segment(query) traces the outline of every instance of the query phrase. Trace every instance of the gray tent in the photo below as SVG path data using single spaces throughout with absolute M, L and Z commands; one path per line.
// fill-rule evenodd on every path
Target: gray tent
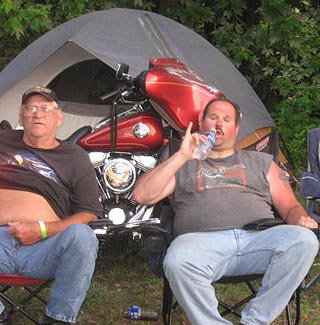
M 5 119 L 15 126 L 18 124 L 18 112 L 22 93 L 27 89 L 37 84 L 49 85 L 55 88 L 63 103 L 65 114 L 65 121 L 57 134 L 64 139 L 82 125 L 95 123 L 105 115 L 108 107 L 94 100 L 92 93 L 99 92 L 99 87 L 110 88 L 114 77 L 114 70 L 118 63 L 122 62 L 130 64 L 130 73 L 133 77 L 148 67 L 150 57 L 174 57 L 178 58 L 201 77 L 223 92 L 227 97 L 239 104 L 244 114 L 239 139 L 242 139 L 259 129 L 274 126 L 274 122 L 261 101 L 241 73 L 213 46 L 203 38 L 191 30 L 180 24 L 163 16 L 151 12 L 128 9 L 111 9 L 87 14 L 60 25 L 42 36 L 25 49 L 0 72 L 0 120 Z M 109 85 L 101 85 L 105 79 Z

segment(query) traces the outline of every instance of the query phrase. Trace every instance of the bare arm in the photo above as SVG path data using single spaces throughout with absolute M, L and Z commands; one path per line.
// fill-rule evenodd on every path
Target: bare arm
M 19 240 L 19 241 L 25 245 L 31 245 L 41 240 L 42 236 L 40 228 L 38 221 L 34 221 L 24 222 L 19 221 L 17 222 L 8 223 L 9 228 L 8 233 Z M 45 223 L 46 228 L 48 237 L 55 235 L 63 231 L 68 227 L 73 224 L 86 224 L 98 218 L 94 214 L 86 212 L 81 212 L 73 215 L 65 219 L 62 219 L 58 221 L 46 222 Z
M 139 177 L 134 190 L 134 199 L 141 204 L 153 204 L 173 193 L 175 189 L 175 174 L 187 161 L 193 159 L 193 151 L 195 147 L 199 142 L 201 136 L 198 134 L 191 134 L 192 123 L 189 123 L 185 136 L 178 151 L 166 160 L 151 170 Z
M 318 226 L 317 222 L 309 216 L 303 206 L 298 202 L 290 185 L 286 173 L 277 166 L 273 161 L 267 177 L 270 184 L 270 190 L 273 204 L 282 217 L 288 224 L 297 225 L 303 226 L 307 228 L 317 228 Z

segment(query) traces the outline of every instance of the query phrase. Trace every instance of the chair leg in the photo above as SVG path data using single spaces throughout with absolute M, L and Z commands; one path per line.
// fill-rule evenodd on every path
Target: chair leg
M 294 295 L 291 300 L 295 302 L 295 311 L 294 324 L 292 321 L 290 306 L 290 301 L 287 305 L 285 310 L 286 312 L 287 324 L 290 325 L 295 324 L 293 325 L 298 325 L 300 324 L 301 308 L 301 288 L 298 288 L 294 294 Z
M 251 292 L 251 294 L 237 303 L 231 306 L 225 303 L 218 299 L 218 301 L 219 305 L 225 309 L 224 311 L 220 313 L 222 317 L 230 313 L 240 318 L 241 318 L 241 314 L 236 310 L 240 307 L 241 307 L 248 302 L 253 298 L 256 296 L 257 291 L 254 286 L 251 282 L 247 281 L 248 282 L 245 282 L 247 286 Z
M 10 316 L 16 312 L 20 312 L 21 313 L 35 324 L 37 325 L 41 325 L 42 323 L 25 310 L 25 306 L 31 299 L 36 297 L 41 302 L 46 305 L 47 303 L 46 299 L 42 297 L 39 293 L 40 293 L 42 289 L 48 286 L 49 281 L 47 281 L 39 286 L 35 289 L 34 289 L 30 287 L 24 287 L 24 288 L 29 294 L 22 299 L 18 302 L 16 302 L 11 299 L 6 295 L 4 295 L 5 292 L 12 288 L 11 286 L 6 286 L 0 290 L 0 298 L 7 302 L 11 306 L 11 310 L 9 312 Z
M 296 294 L 296 318 L 295 325 L 299 325 L 300 324 L 301 308 L 301 288 L 298 288 L 296 291 L 295 296 Z
M 226 304 L 220 300 L 218 300 L 219 305 L 225 309 L 225 311 L 221 312 L 221 315 L 222 317 L 228 314 L 232 313 L 232 314 L 237 316 L 240 318 L 241 318 L 241 314 L 237 312 L 237 309 L 242 306 L 248 302 L 257 295 L 255 294 L 257 293 L 252 293 L 251 295 L 238 302 L 238 303 L 231 306 L 230 306 Z
M 0 293 L 0 297 L 9 304 L 11 305 L 11 310 L 9 311 L 10 317 L 16 312 L 20 312 L 21 313 L 26 317 L 31 320 L 32 320 L 33 323 L 37 325 L 41 325 L 42 323 L 40 322 L 30 314 L 24 310 L 24 308 L 23 304 L 14 302 L 14 301 L 9 298 L 9 297 L 2 295 L 2 293 Z
M 289 325 L 293 324 L 291 322 L 290 308 L 289 303 L 286 307 L 285 311 L 286 309 L 286 313 L 287 323 Z
M 49 285 L 48 284 L 47 282 L 44 283 L 36 288 L 37 289 L 34 289 L 30 287 L 25 287 L 23 288 L 31 294 L 26 297 L 26 298 L 21 301 L 21 305 L 22 303 L 23 305 L 33 298 L 35 297 L 44 304 L 46 305 L 48 301 L 39 294 L 42 290 L 44 288 Z
M 162 311 L 162 316 L 164 325 L 171 325 L 172 323 L 172 308 L 173 308 L 172 304 L 173 298 L 173 294 L 168 281 L 165 277 L 163 280 L 163 292 Z

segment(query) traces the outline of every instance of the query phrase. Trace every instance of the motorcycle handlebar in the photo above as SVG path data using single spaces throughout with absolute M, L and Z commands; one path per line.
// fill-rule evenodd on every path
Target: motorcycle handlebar
M 119 95 L 119 98 L 124 97 L 126 97 L 133 93 L 136 88 L 137 85 L 134 78 L 133 78 L 128 74 L 129 66 L 126 64 L 122 63 L 118 65 L 116 73 L 116 78 L 118 81 L 118 88 L 99 97 L 103 102 L 107 99 L 116 95 Z
M 117 89 L 111 92 L 105 94 L 101 96 L 100 97 L 101 100 L 104 101 L 107 99 L 116 95 L 120 95 L 119 98 L 123 97 L 127 97 L 128 96 L 134 92 L 135 88 L 134 86 L 129 87 L 131 88 L 121 89 Z
M 115 95 L 119 94 L 120 90 L 118 89 L 115 90 L 111 92 L 109 92 L 101 96 L 100 97 L 101 100 L 103 101 L 109 98 L 114 96 Z

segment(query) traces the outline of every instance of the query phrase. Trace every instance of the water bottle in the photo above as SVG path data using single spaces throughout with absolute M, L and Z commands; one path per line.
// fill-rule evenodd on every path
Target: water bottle
M 158 313 L 150 309 L 147 309 L 141 308 L 138 306 L 130 306 L 127 311 L 124 312 L 123 315 L 126 318 L 138 320 L 157 320 L 158 316 Z
M 193 153 L 195 159 L 199 160 L 203 160 L 207 158 L 209 153 L 213 147 L 215 143 L 216 139 L 216 131 L 214 128 L 209 131 L 210 132 L 206 132 L 203 134 L 207 137 L 207 141 L 206 143 L 200 142 L 198 147 L 196 147 Z

